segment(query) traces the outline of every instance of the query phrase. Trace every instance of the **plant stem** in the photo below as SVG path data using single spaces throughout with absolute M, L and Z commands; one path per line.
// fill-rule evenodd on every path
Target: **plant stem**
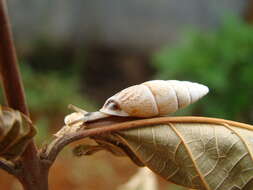
M 17 63 L 17 58 L 15 48 L 13 42 L 12 33 L 8 17 L 7 8 L 5 0 L 0 0 L 0 70 L 3 87 L 8 106 L 18 110 L 29 116 L 29 112 L 26 104 L 24 91 L 19 69 Z M 27 148 L 23 154 L 21 160 L 21 171 L 17 177 L 19 179 L 26 190 L 30 190 L 34 189 L 41 190 L 46 190 L 48 185 L 47 179 L 48 171 L 45 169 L 43 169 L 43 166 L 37 154 L 38 150 L 33 140 L 27 147 Z
M 0 56 L 0 68 L 3 85 L 5 96 L 7 100 L 9 106 L 13 108 L 13 109 L 17 109 L 24 113 L 24 114 L 29 115 L 29 113 L 26 104 L 23 87 L 22 83 L 20 79 L 20 72 L 17 66 L 17 58 L 15 48 L 13 44 L 13 40 L 9 21 L 7 15 L 7 10 L 6 5 L 4 0 L 0 0 Z
M 8 162 L 4 160 L 0 160 L 0 168 L 1 168 L 10 174 L 15 176 L 16 175 L 16 171 L 13 164 L 9 163 Z
M 56 139 L 49 144 L 45 149 L 41 151 L 40 155 L 42 159 L 47 161 L 52 164 L 53 163 L 60 152 L 64 147 L 73 142 L 91 136 L 98 135 L 103 133 L 107 133 L 119 130 L 126 129 L 125 124 L 124 126 L 120 126 L 120 122 L 121 123 L 125 121 L 130 121 L 133 119 L 131 118 L 110 117 L 101 120 L 95 121 L 91 123 L 87 123 L 84 125 L 90 126 L 95 128 L 88 128 L 74 133 L 68 134 L 64 135 L 66 136 L 56 138 Z

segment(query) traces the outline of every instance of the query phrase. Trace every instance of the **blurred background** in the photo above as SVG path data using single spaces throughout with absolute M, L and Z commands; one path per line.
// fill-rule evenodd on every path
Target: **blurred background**
M 97 110 L 106 99 L 118 91 L 128 86 L 152 79 L 171 79 L 195 81 L 206 85 L 210 88 L 210 92 L 205 98 L 186 109 L 180 111 L 175 115 L 197 115 L 222 118 L 253 124 L 253 25 L 253 0 L 126 0 L 95 0 L 91 1 L 85 0 L 70 1 L 66 0 L 28 0 L 24 1 L 8 0 L 8 7 L 27 98 L 32 117 L 38 128 L 37 143 L 44 144 L 52 139 L 51 134 L 56 132 L 63 124 L 64 115 L 70 113 L 66 106 L 71 103 L 89 111 Z M 136 166 L 126 158 L 116 158 L 108 153 L 102 152 L 90 157 L 74 158 L 70 149 L 66 149 L 60 156 L 52 169 L 50 179 L 50 186 L 52 190 L 75 190 L 90 189 L 95 190 L 116 189 L 120 184 L 125 183 L 136 170 Z M 10 190 L 20 190 L 20 185 L 12 178 L 0 170 L 1 189 Z M 183 190 L 183 188 L 159 179 L 160 190 Z M 1 93 L 1 104 L 5 104 Z

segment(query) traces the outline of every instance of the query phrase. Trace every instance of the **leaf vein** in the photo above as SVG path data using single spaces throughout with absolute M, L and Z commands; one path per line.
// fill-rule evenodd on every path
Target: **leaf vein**
M 169 123 L 169 124 L 174 131 L 181 140 L 185 147 L 190 157 L 197 172 L 200 177 L 202 182 L 206 188 L 207 190 L 211 190 L 211 189 L 206 181 L 204 177 L 201 173 L 199 168 L 198 167 L 196 163 L 189 147 L 184 140 L 183 136 L 180 133 L 172 123 Z

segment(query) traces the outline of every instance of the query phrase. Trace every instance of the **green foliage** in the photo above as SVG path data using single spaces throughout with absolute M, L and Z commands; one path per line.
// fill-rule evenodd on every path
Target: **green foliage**
M 229 19 L 218 30 L 211 32 L 196 32 L 188 35 L 184 42 L 175 48 L 166 48 L 155 54 L 153 61 L 158 73 L 158 78 L 169 79 L 187 80 L 199 82 L 209 86 L 210 90 L 209 95 L 200 102 L 199 107 L 201 109 L 201 113 L 207 116 L 219 117 L 253 122 L 252 114 L 253 106 L 252 100 L 253 96 L 253 27 L 241 21 L 234 19 Z

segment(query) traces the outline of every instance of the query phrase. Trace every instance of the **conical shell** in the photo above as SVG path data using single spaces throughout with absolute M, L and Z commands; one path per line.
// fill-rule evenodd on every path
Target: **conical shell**
M 192 82 L 184 81 L 170 80 L 166 81 L 162 80 L 154 80 L 143 83 L 139 85 L 132 86 L 121 91 L 107 100 L 104 105 L 100 111 L 109 115 L 124 116 L 147 117 L 151 117 L 161 115 L 166 115 L 174 112 L 181 108 L 193 103 L 208 93 L 208 88 L 204 85 Z

